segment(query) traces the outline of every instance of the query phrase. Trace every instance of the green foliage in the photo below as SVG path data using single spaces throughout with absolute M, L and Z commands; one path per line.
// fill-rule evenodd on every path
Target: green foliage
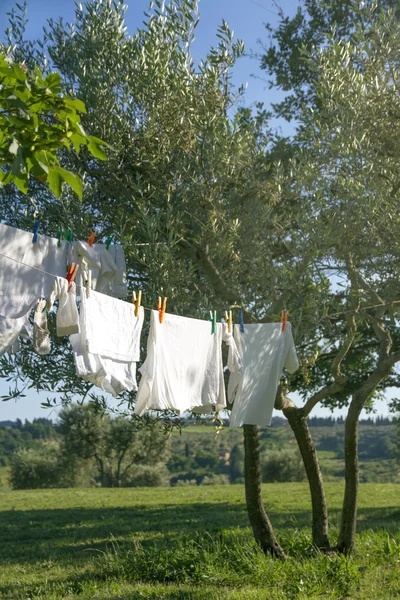
M 43 488 L 66 487 L 68 482 L 63 481 L 63 474 L 60 468 L 59 461 L 59 455 L 56 448 L 48 448 L 50 447 L 39 450 L 19 450 L 14 454 L 11 462 L 10 483 L 13 489 L 18 490 Z
M 94 136 L 87 136 L 81 124 L 81 114 L 86 112 L 84 103 L 80 100 L 64 94 L 60 74 L 56 72 L 43 76 L 39 69 L 29 72 L 26 64 L 16 64 L 11 57 L 0 53 L 0 168 L 0 187 L 12 182 L 24 194 L 28 193 L 30 177 L 47 183 L 56 197 L 60 197 L 64 181 L 82 199 L 82 181 L 78 175 L 61 167 L 57 152 L 63 149 L 72 150 L 79 154 L 81 146 L 87 146 L 90 153 L 97 158 L 107 159 L 100 147 L 106 144 Z
M 261 467 L 262 479 L 263 482 L 286 482 L 303 481 L 305 478 L 305 472 L 301 457 L 298 451 L 288 450 L 279 450 L 267 452 L 262 461 Z
M 129 478 L 126 478 L 126 487 L 160 487 L 164 485 L 169 485 L 168 473 L 164 465 L 139 465 L 132 468 L 132 470 L 129 474 Z

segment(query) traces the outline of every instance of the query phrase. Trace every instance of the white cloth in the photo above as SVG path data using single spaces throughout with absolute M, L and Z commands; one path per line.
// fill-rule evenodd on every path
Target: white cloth
M 59 248 L 57 239 L 38 234 L 37 241 L 33 243 L 33 233 L 20 230 L 0 223 L 0 314 L 7 319 L 25 317 L 35 304 L 38 298 L 47 296 L 55 276 L 65 276 L 67 267 L 67 259 L 69 242 L 62 240 Z M 30 267 L 46 271 L 52 275 L 44 273 Z M 4 258 L 3 254 L 11 258 Z
M 31 339 L 32 335 L 32 327 L 29 322 L 30 311 L 25 315 L 15 319 L 8 319 L 0 315 L 0 356 L 7 352 L 9 354 L 16 354 L 20 349 L 20 343 L 18 338 L 27 339 Z
M 239 427 L 245 424 L 252 424 L 262 426 L 270 425 L 278 385 L 284 366 L 291 374 L 298 369 L 299 365 L 292 335 L 291 324 L 288 322 L 283 332 L 281 323 L 269 323 L 267 324 L 246 324 L 242 334 L 239 324 L 234 326 L 234 336 L 242 363 L 242 369 L 235 369 L 231 372 L 228 385 L 228 401 L 233 404 L 230 420 L 230 427 Z
M 34 313 L 33 336 L 33 350 L 40 355 L 46 355 L 50 353 L 51 349 L 50 335 L 47 323 L 47 312 L 44 310 L 46 306 L 46 300 L 40 298 L 37 302 Z
M 46 306 L 49 312 L 51 310 L 55 301 L 59 299 L 59 305 L 57 311 L 56 320 L 57 336 L 64 336 L 79 333 L 79 316 L 76 303 L 76 285 L 73 281 L 68 292 L 69 282 L 65 277 L 57 277 L 54 281 L 48 297 Z
M 180 413 L 189 410 L 208 412 L 213 408 L 218 411 L 226 407 L 226 401 L 223 371 L 222 350 L 221 346 L 226 326 L 218 323 L 215 334 L 211 334 L 211 322 L 207 321 L 183 317 L 165 313 L 162 325 L 160 324 L 158 311 L 152 311 L 151 316 L 146 359 L 139 371 L 142 375 L 136 399 L 135 414 L 142 415 L 145 410 L 173 410 Z M 233 347 L 235 343 L 230 335 L 230 343 Z
M 87 269 L 90 269 L 92 274 L 92 288 L 97 291 L 115 297 L 124 298 L 128 295 L 126 280 L 126 264 L 123 250 L 120 245 L 110 245 L 109 250 L 102 244 L 94 244 L 91 246 L 86 242 L 78 241 L 72 243 L 72 248 L 71 261 L 79 264 L 80 268 L 77 274 L 77 280 L 78 286 L 83 286 Z
M 144 317 L 143 306 L 139 310 L 139 316 L 135 318 L 135 309 L 134 305 L 91 290 L 88 298 L 84 290 L 81 296 L 81 302 L 79 322 L 81 333 L 69 336 L 73 349 L 77 374 L 87 381 L 116 397 L 123 390 L 131 391 L 137 389 L 136 376 L 136 363 L 140 357 L 140 338 Z

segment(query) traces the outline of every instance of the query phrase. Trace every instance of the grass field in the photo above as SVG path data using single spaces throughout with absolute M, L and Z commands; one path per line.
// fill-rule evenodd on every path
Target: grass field
M 89 599 L 114 600 L 143 599 L 226 600 L 328 599 L 339 598 L 382 600 L 400 598 L 400 487 L 392 484 L 361 485 L 358 543 L 358 550 L 352 559 L 322 556 L 310 544 L 310 502 L 306 484 L 264 484 L 263 492 L 268 512 L 290 557 L 285 563 L 264 557 L 254 544 L 248 525 L 243 485 L 180 488 L 116 489 L 79 489 L 0 492 L 0 526 L 2 542 L 0 546 L 0 599 L 20 600 L 43 598 L 50 600 Z M 339 483 L 327 483 L 332 541 L 337 533 L 340 506 L 343 488 Z

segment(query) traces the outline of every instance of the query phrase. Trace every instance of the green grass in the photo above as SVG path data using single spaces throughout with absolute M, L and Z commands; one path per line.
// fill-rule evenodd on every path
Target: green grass
M 324 556 L 312 548 L 310 537 L 310 503 L 307 484 L 264 484 L 263 493 L 268 513 L 290 558 L 286 563 L 266 558 L 255 545 L 248 525 L 243 486 L 130 489 L 88 489 L 5 491 L 0 492 L 0 600 L 23 600 L 44 598 L 48 600 L 112 600 L 155 599 L 217 600 L 350 599 L 388 600 L 400 597 L 400 487 L 392 484 L 365 484 L 361 485 L 357 552 L 351 559 Z M 337 533 L 343 489 L 342 483 L 331 482 L 326 485 L 329 503 L 332 543 Z

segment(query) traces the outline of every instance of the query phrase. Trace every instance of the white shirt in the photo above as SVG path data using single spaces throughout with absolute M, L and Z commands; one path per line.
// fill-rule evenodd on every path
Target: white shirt
M 233 405 L 230 421 L 230 427 L 239 427 L 245 424 L 252 424 L 262 426 L 270 425 L 278 384 L 284 367 L 292 374 L 299 366 L 292 334 L 291 324 L 287 323 L 285 331 L 282 331 L 282 323 L 264 323 L 262 324 L 246 324 L 242 333 L 239 325 L 234 325 L 234 337 L 242 364 L 242 369 L 231 372 L 228 387 L 228 399 Z
M 146 359 L 140 370 L 142 375 L 136 399 L 135 414 L 142 415 L 145 410 L 173 410 L 180 413 L 194 409 L 200 409 L 200 412 L 208 412 L 213 408 L 220 410 L 226 407 L 226 401 L 223 371 L 222 348 L 225 326 L 220 323 L 216 323 L 216 334 L 211 334 L 211 321 L 188 318 L 165 313 L 163 323 L 159 322 L 159 311 L 151 311 L 150 326 Z M 230 347 L 231 355 L 234 342 L 231 334 Z

